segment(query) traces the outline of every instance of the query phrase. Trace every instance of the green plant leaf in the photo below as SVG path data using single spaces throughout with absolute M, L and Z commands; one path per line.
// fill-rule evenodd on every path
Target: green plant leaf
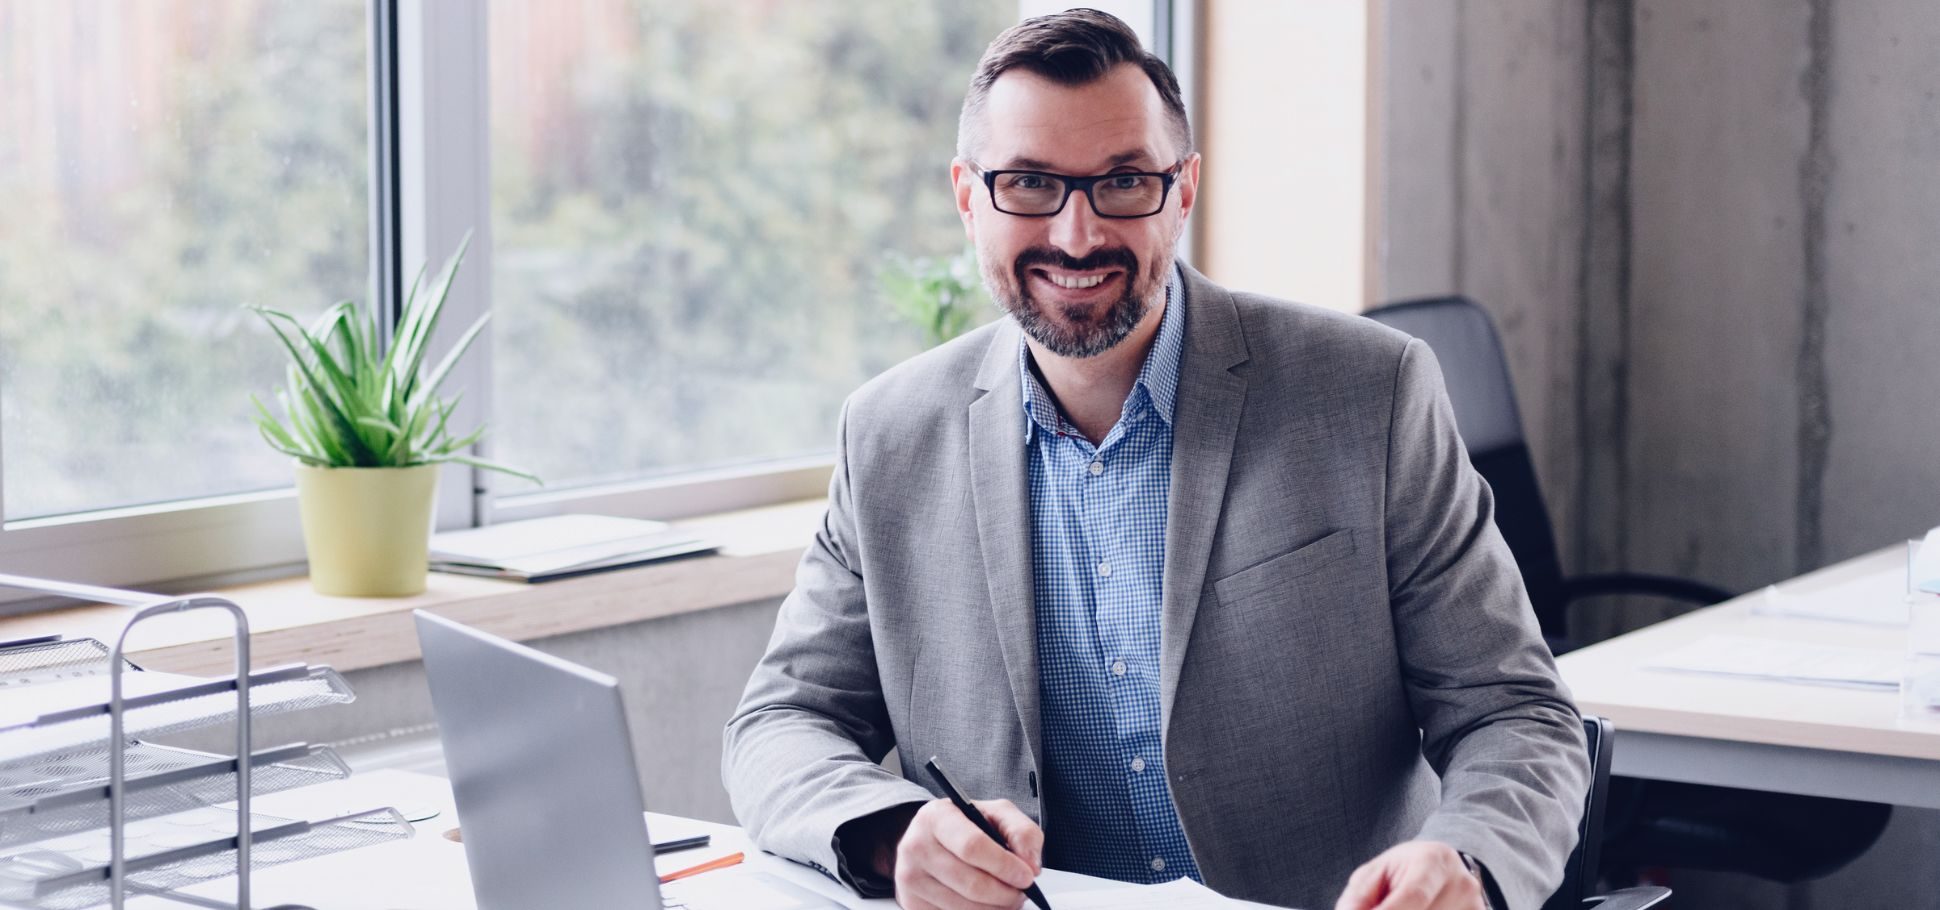
M 273 448 L 309 463 L 327 466 L 399 466 L 460 459 L 475 467 L 512 474 L 537 481 L 537 477 L 520 469 L 460 454 L 485 436 L 483 425 L 461 438 L 452 438 L 450 424 L 463 393 L 444 401 L 437 392 L 489 323 L 489 313 L 472 324 L 427 374 L 428 349 L 470 241 L 470 233 L 428 284 L 426 267 L 418 269 L 390 344 L 384 346 L 378 314 L 349 300 L 335 302 L 306 327 L 287 313 L 263 307 L 251 307 L 269 326 L 288 355 L 283 386 L 275 394 L 285 416 L 280 420 L 254 395 L 259 432 Z
M 375 466 L 374 454 L 363 443 L 345 410 L 321 392 L 326 388 L 313 374 L 297 346 L 270 315 L 280 316 L 295 325 L 296 320 L 286 315 L 258 308 L 258 312 L 264 314 L 266 320 L 292 357 L 305 382 L 305 388 L 309 393 L 299 397 L 299 401 L 327 420 L 319 421 L 320 427 L 327 426 L 334 430 L 344 444 L 344 455 L 350 460 L 345 466 Z M 321 365 L 327 373 L 336 368 L 321 345 L 297 324 L 296 329 L 313 351 L 317 351 L 323 361 Z
M 537 476 L 521 469 L 497 462 L 471 456 L 451 454 L 426 458 L 426 463 L 458 463 L 507 474 L 531 481 L 536 484 L 543 485 L 543 481 Z
M 487 324 L 491 314 L 487 313 L 480 316 L 434 369 L 429 378 L 419 385 L 418 389 L 412 400 L 414 404 L 435 395 L 436 391 L 460 357 L 469 347 Z

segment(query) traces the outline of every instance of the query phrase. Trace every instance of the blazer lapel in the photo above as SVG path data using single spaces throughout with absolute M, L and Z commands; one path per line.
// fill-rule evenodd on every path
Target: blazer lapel
M 1182 263 L 1187 323 L 1173 423 L 1174 446 L 1171 466 L 1162 590 L 1161 731 L 1169 730 L 1171 714 L 1217 528 L 1223 508 L 1227 479 L 1246 391 L 1246 380 L 1232 369 L 1247 360 L 1245 341 L 1231 294 Z
M 972 486 L 983 565 L 995 625 L 1016 709 L 1022 722 L 1034 767 L 1041 771 L 1040 712 L 1032 559 L 1030 549 L 1031 520 L 1018 353 L 1021 337 L 1013 322 L 1005 321 L 992 338 L 975 383 L 985 393 L 972 401 L 968 409 Z

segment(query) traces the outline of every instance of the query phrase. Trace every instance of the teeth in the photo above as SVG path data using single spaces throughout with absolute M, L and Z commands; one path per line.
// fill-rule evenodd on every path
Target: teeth
M 1062 287 L 1069 289 L 1084 289 L 1094 287 L 1101 283 L 1106 276 L 1100 275 L 1076 278 L 1053 274 L 1048 275 L 1053 282 Z

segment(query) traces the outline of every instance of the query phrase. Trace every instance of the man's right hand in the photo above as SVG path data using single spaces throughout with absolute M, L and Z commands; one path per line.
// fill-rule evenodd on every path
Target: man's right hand
M 972 801 L 981 812 L 1004 836 L 1012 849 L 1008 851 L 991 839 L 947 799 L 936 799 L 918 809 L 898 843 L 894 858 L 893 877 L 897 902 L 907 910 L 1016 910 L 1024 904 L 1023 890 L 1041 873 L 1043 834 L 1039 826 L 1008 800 Z

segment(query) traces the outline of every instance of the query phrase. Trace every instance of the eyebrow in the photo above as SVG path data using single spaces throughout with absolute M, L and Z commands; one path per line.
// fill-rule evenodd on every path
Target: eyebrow
M 1156 167 L 1149 163 L 1153 160 L 1147 152 L 1140 150 L 1120 152 L 1106 160 L 1105 170 L 1125 165 L 1144 162 L 1149 167 Z M 1056 167 L 1048 162 L 1026 157 L 1021 157 L 1013 159 L 1001 169 L 1023 169 L 1052 172 L 1056 172 Z

